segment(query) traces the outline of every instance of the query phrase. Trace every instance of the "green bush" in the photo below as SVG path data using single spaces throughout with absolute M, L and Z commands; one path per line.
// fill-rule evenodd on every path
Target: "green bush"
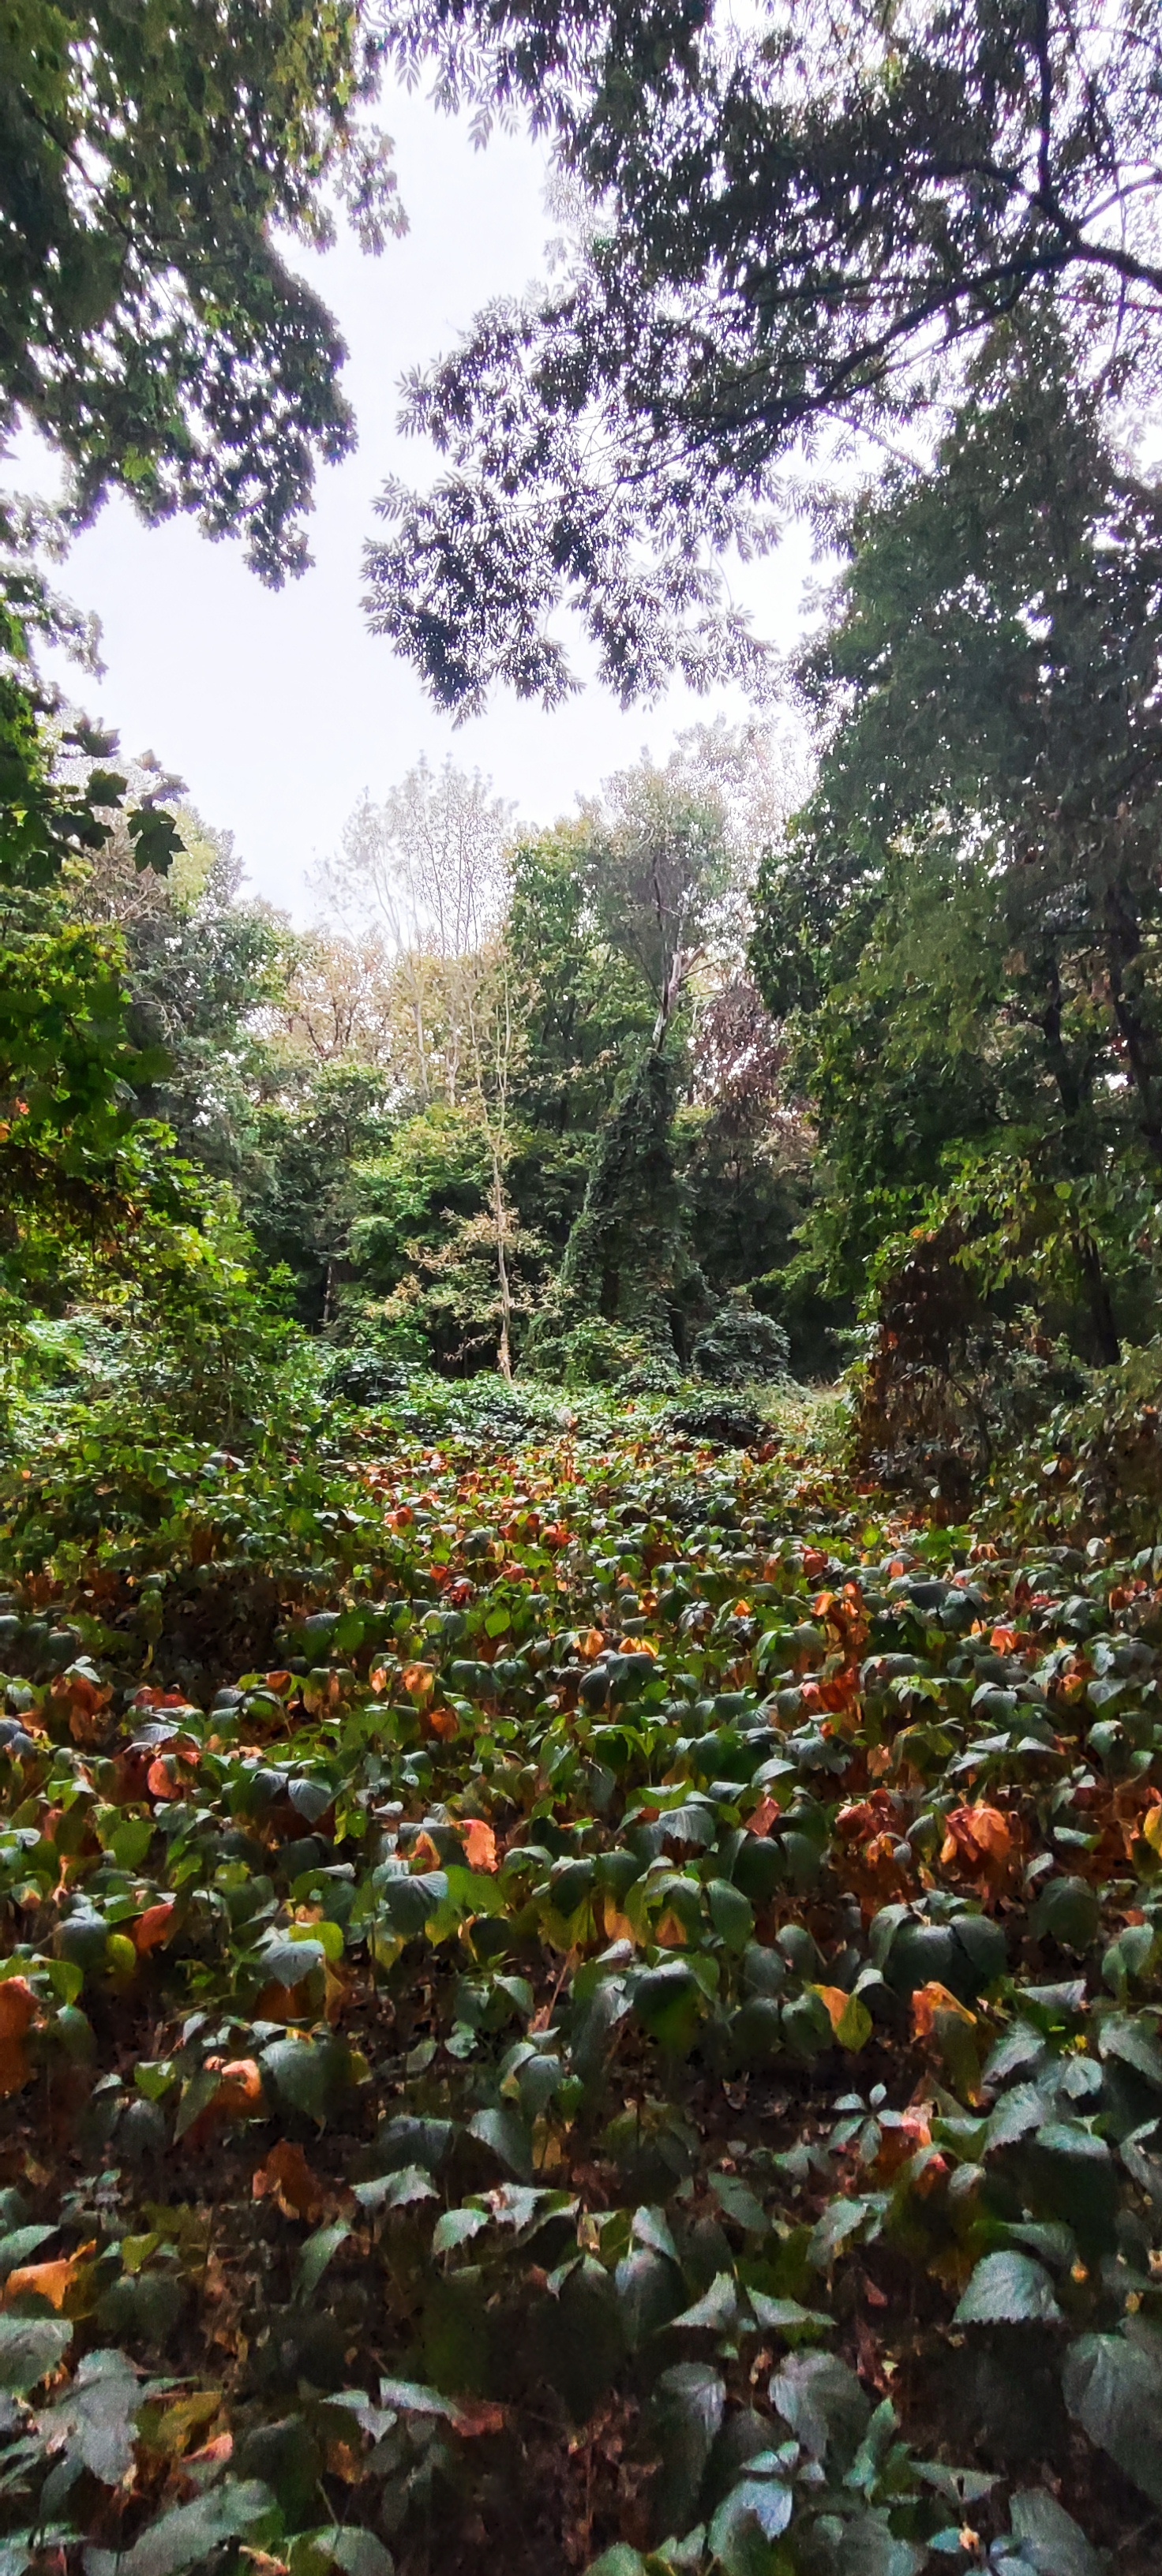
M 773 1318 L 754 1309 L 746 1289 L 737 1289 L 695 1339 L 691 1357 L 696 1374 L 717 1386 L 734 1388 L 786 1378 L 789 1370 L 789 1344 L 786 1332 Z

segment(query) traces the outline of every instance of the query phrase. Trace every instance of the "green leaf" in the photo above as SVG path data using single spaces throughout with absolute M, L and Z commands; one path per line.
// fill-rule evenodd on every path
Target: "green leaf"
M 677 2266 L 648 2247 L 637 2246 L 617 2264 L 614 2278 L 621 2322 L 630 2351 L 635 2353 L 648 2338 L 675 2319 L 685 2294 Z
M 794 2501 L 790 2487 L 777 2480 L 744 2476 L 720 2505 L 711 2522 L 708 2537 L 711 2548 L 727 2576 L 769 2576 L 771 2564 L 770 2543 L 778 2539 L 791 2521 Z
M 1102 2060 L 1112 2057 L 1130 2066 L 1156 2089 L 1162 2092 L 1162 2050 L 1153 2024 L 1142 2015 L 1110 2014 L 1101 2023 L 1098 2042 Z
M 325 2527 L 323 2531 L 313 2535 L 318 2549 L 348 2576 L 394 2576 L 394 2561 L 390 2553 L 375 2533 L 365 2528 L 349 2525 Z
M 1095 2444 L 1102 2448 L 1155 2505 L 1162 2510 L 1162 2342 L 1154 2335 L 1133 2340 L 1122 2334 L 1096 2334 L 1080 2338 L 1067 2351 L 1063 2375 L 1065 2404 Z
M 763 2331 L 777 2333 L 793 2344 L 816 2339 L 820 2336 L 835 2331 L 835 2320 L 827 2313 L 807 2308 L 794 2299 L 775 2298 L 758 2289 L 752 2288 L 748 2290 L 749 2303 L 758 2324 Z
M 291 2108 L 322 2125 L 339 2091 L 335 2070 L 329 2051 L 322 2045 L 307 2039 L 287 2039 L 275 2042 L 263 2050 L 260 2062 L 264 2077 L 272 2083 L 279 2098 Z
M 258 1953 L 258 1963 L 265 1979 L 275 1985 L 292 1988 L 322 1967 L 325 1954 L 321 1943 L 314 1939 L 297 1941 L 287 1936 L 274 1939 Z
M 310 2300 L 335 2254 L 350 2235 L 350 2227 L 341 2221 L 316 2231 L 301 2247 L 296 2266 L 293 2296 L 296 2302 L 305 2304 Z
M 632 1988 L 633 2012 L 659 2046 L 669 2055 L 685 2055 L 694 2042 L 703 2010 L 703 1993 L 689 1965 L 684 1960 L 673 1960 L 639 1975 Z
M 38 2250 L 60 2231 L 55 2225 L 22 2227 L 0 2238 L 0 2280 L 5 2280 L 10 2272 L 31 2262 Z
M 99 2350 L 84 2356 L 70 2385 L 45 2414 L 41 2422 L 54 2447 L 63 2446 L 66 2458 L 80 2463 L 109 2488 L 117 2487 L 133 2466 L 136 2421 L 146 2395 L 139 2374 L 119 2350 Z
M 488 2215 L 485 2210 L 469 2207 L 460 2207 L 443 2213 L 436 2223 L 431 2240 L 431 2249 L 434 2254 L 443 2254 L 454 2250 L 480 2233 L 488 2225 Z
M 1104 2562 L 1074 2519 L 1046 2489 L 1041 2487 L 1014 2494 L 1009 2510 L 1013 2535 L 1022 2544 L 1022 2553 L 1041 2576 L 1103 2576 Z
M 530 2134 L 512 2105 L 480 2111 L 468 2123 L 468 2133 L 479 2140 L 512 2172 L 522 2178 L 532 2174 L 532 2142 Z
M 769 2224 L 768 2216 L 755 2195 L 739 2176 L 712 2172 L 707 2179 L 724 2213 L 752 2234 L 765 2235 Z
M 178 2571 L 200 2564 L 227 2540 L 240 2538 L 277 2511 L 269 2487 L 257 2481 L 229 2481 L 162 2515 L 143 2531 L 128 2553 L 90 2549 L 87 2554 L 87 2576 L 178 2576 Z
M 1100 1907 L 1096 1893 L 1086 1881 L 1074 1876 L 1065 1876 L 1048 1881 L 1030 1918 L 1031 1928 L 1037 1937 L 1048 1935 L 1060 1945 L 1081 1954 L 1088 1952 L 1097 1939 L 1100 1928 Z
M 734 2331 L 738 2317 L 738 2291 L 733 2275 L 720 2271 L 700 2299 L 672 2320 L 674 2330 L 708 2330 L 728 2334 Z
M 672 2231 L 662 2208 L 643 2206 L 634 2211 L 632 2230 L 635 2241 L 678 2264 L 678 2253 Z
M 1051 2276 L 1037 2260 L 1014 2249 L 991 2253 L 978 2262 L 955 2313 L 956 2324 L 1061 2322 L 1061 2312 L 1054 2297 Z
M 684 2528 L 692 2517 L 713 2443 L 721 2424 L 725 2405 L 725 2385 L 718 2373 L 707 2364 L 695 2362 L 673 2366 L 662 2374 L 655 2388 L 650 2410 L 651 2428 L 661 2455 L 658 2513 L 666 2519 L 663 2527 Z
M 421 2201 L 439 2197 L 425 2168 L 412 2164 L 354 2186 L 354 2195 L 361 2208 L 371 2213 L 403 2207 Z
M 815 2459 L 834 2458 L 834 2462 L 845 2466 L 854 2455 L 864 2435 L 870 2412 L 869 2402 L 853 2371 L 835 2355 L 818 2353 L 790 2356 L 771 2381 L 770 2393 L 773 2404 L 809 2454 Z
M 73 2327 L 67 2320 L 44 2317 L 28 2318 L 10 2314 L 0 2314 L 0 2389 L 13 2395 L 23 2395 L 57 2368 L 73 2339 Z
M 741 1953 L 754 1935 L 754 1909 L 742 1891 L 727 1881 L 716 1878 L 710 1882 L 707 1891 L 710 1915 L 714 1928 L 728 1950 Z

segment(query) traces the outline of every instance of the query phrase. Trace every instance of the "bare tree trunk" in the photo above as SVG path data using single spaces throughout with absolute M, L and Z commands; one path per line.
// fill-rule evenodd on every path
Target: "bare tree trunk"
M 1121 1359 L 1121 1349 L 1108 1282 L 1097 1245 L 1091 1235 L 1075 1224 L 1072 1234 L 1074 1254 L 1089 1310 L 1096 1345 L 1102 1365 L 1116 1365 Z M 1048 1061 L 1069 1127 L 1073 1128 L 1075 1145 L 1083 1106 L 1082 1080 L 1066 1049 L 1062 1027 L 1062 997 L 1057 959 L 1051 956 L 1047 965 L 1048 997 L 1040 1022 L 1045 1038 Z M 1079 1155 L 1071 1156 L 1076 1170 Z
M 512 1381 L 511 1335 L 512 1301 L 506 1254 L 507 1209 L 505 1204 L 501 1166 L 495 1143 L 490 1138 L 493 1190 L 493 1213 L 496 1232 L 497 1264 L 501 1311 L 501 1330 L 498 1349 L 498 1369 L 507 1383 Z
M 1138 1009 L 1132 994 L 1126 990 L 1125 971 L 1142 953 L 1141 923 L 1117 885 L 1109 887 L 1105 901 L 1107 976 L 1111 1004 L 1139 1101 L 1139 1125 L 1156 1161 L 1162 1163 L 1162 1110 L 1159 1096 L 1162 1089 L 1162 1069 L 1156 1037 Z
M 489 999 L 491 1071 L 487 1074 L 476 998 L 469 984 L 465 992 L 465 1014 L 476 1099 L 489 1150 L 491 1179 L 490 1201 L 494 1234 L 501 1322 L 497 1356 L 498 1371 L 507 1382 L 512 1381 L 512 1335 L 513 1301 L 507 1254 L 509 1212 L 504 1186 L 507 1134 L 507 1109 L 513 1050 L 512 1009 L 507 960 L 501 952 L 498 977 Z

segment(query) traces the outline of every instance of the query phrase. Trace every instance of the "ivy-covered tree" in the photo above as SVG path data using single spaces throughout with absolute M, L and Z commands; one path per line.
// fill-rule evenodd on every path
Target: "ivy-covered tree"
M 510 1183 L 525 1222 L 539 1227 L 559 1259 L 584 1198 L 595 1133 L 607 1113 L 623 1068 L 647 1044 L 655 1009 L 637 973 L 600 931 L 587 881 L 585 825 L 574 820 L 517 843 L 512 859 L 511 897 L 506 934 L 523 1043 L 512 1086 L 516 1130 Z
M 1032 1299 L 1043 1332 L 1066 1332 L 1088 1357 L 1108 1363 L 1156 1322 L 1152 1243 L 1159 1154 L 1158 826 L 1162 816 L 1162 494 L 1115 452 L 1099 400 L 1080 383 L 1051 315 L 994 336 L 927 476 L 894 470 L 877 493 L 855 505 L 833 619 L 801 671 L 827 740 L 817 790 L 760 873 L 752 963 L 772 1010 L 798 1013 L 801 1069 L 818 1124 L 821 1159 L 813 1233 L 815 1273 L 858 1295 L 869 1259 L 890 1285 L 917 1225 L 940 1237 L 979 1319 Z
M 581 1378 L 620 1377 L 636 1371 L 644 1383 L 667 1382 L 687 1355 L 693 1324 L 709 1311 L 710 1301 L 689 1244 L 689 1211 L 674 1161 L 673 1132 L 678 1086 L 673 1046 L 653 1044 L 625 1078 L 599 1136 L 582 1209 L 572 1229 L 555 1289 L 529 1338 L 529 1362 L 543 1372 Z

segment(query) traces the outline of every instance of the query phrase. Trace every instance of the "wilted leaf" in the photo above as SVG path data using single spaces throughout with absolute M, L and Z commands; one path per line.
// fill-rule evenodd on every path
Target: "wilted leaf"
M 322 2213 L 325 2198 L 323 2185 L 312 2170 L 301 2145 L 280 2139 L 271 2150 L 264 2164 L 257 2168 L 252 2179 L 252 2193 L 256 2200 L 272 2194 L 283 2215 L 313 2223 Z
M 828 2014 L 836 2040 L 847 2052 L 856 2053 L 864 2047 L 871 2036 L 873 2027 L 871 2015 L 861 1998 L 838 1987 L 814 1984 L 809 1990 L 819 1996 Z

